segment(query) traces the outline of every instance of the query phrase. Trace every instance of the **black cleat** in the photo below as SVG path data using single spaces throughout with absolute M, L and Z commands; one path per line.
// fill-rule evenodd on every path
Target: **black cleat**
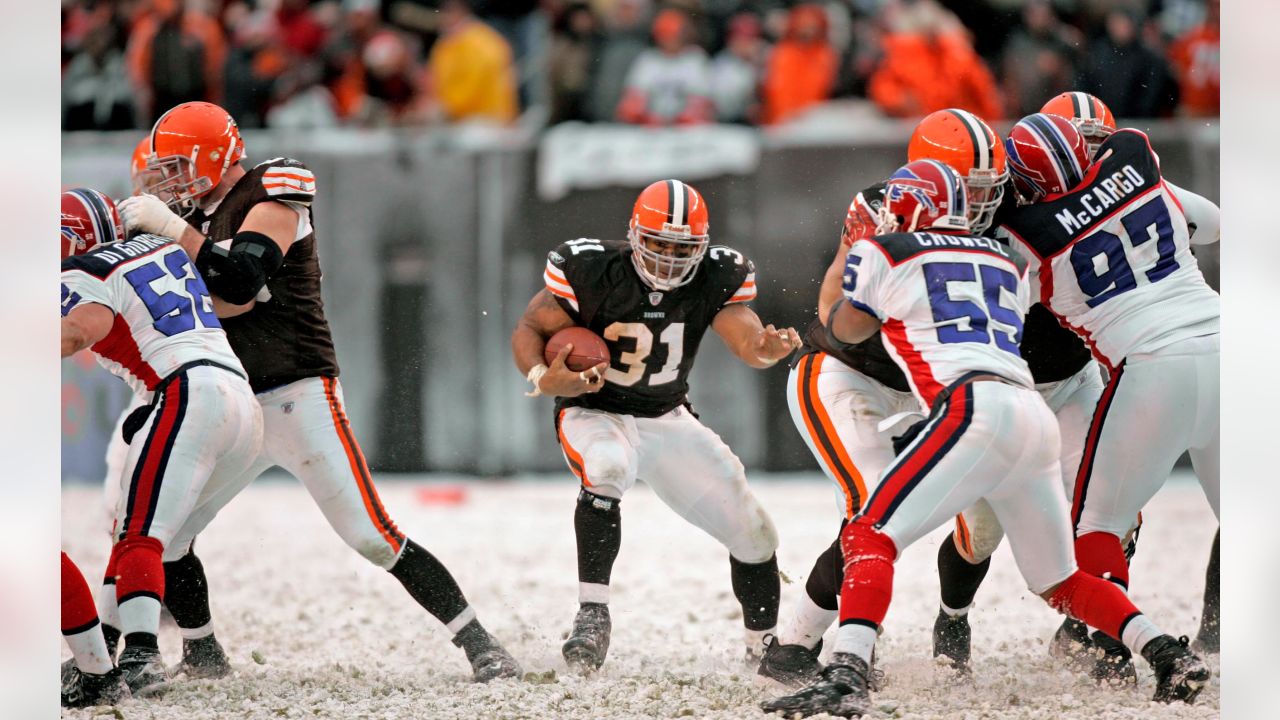
M 202 638 L 183 640 L 183 658 L 179 665 L 169 671 L 171 676 L 182 674 L 191 679 L 219 679 L 227 676 L 232 672 L 232 668 L 224 651 L 213 634 Z
M 951 616 L 940 609 L 933 630 L 933 657 L 945 656 L 953 669 L 962 674 L 968 674 L 970 670 L 969 664 L 971 653 L 971 629 L 966 615 Z
M 562 655 L 569 666 L 581 672 L 589 673 L 598 670 L 605 660 L 610 643 L 611 619 L 607 605 L 600 603 L 582 603 L 577 613 L 571 634 L 562 647 Z
M 1069 668 L 1078 672 L 1083 672 L 1089 669 L 1096 657 L 1092 642 L 1086 625 L 1080 621 L 1067 617 L 1062 624 L 1055 632 L 1049 645 L 1049 656 L 1066 661 Z
M 476 620 L 472 620 L 463 630 L 456 634 L 452 641 L 457 646 L 463 649 L 473 669 L 473 681 L 479 683 L 484 683 L 497 679 L 522 677 L 522 670 L 517 660 L 486 630 Z
M 1100 684 L 1116 687 L 1137 685 L 1137 677 L 1130 650 L 1120 642 L 1099 631 L 1095 631 L 1092 635 L 1095 661 L 1090 676 Z
M 144 696 L 156 694 L 164 690 L 168 684 L 169 676 L 163 664 L 160 652 L 155 649 L 143 647 L 126 647 L 119 658 L 118 667 L 133 696 Z
M 131 694 L 119 668 L 115 668 L 103 674 L 93 674 L 81 672 L 73 663 L 69 672 L 64 669 L 62 675 L 61 706 L 71 708 L 80 708 L 98 705 L 114 705 L 125 699 L 129 698 Z
M 804 717 L 824 713 L 841 717 L 860 717 L 871 709 L 868 682 L 870 671 L 866 662 L 855 655 L 846 653 L 834 653 L 830 663 L 822 672 L 820 678 L 805 688 L 793 694 L 762 702 L 760 706 L 764 712 L 781 714 L 787 718 Z
M 1167 635 L 1163 635 L 1148 643 L 1142 650 L 1142 654 L 1155 671 L 1157 685 L 1153 700 L 1166 703 L 1178 700 L 1191 704 L 1210 679 L 1210 672 L 1201 659 L 1188 649 L 1188 639 L 1184 636 L 1177 639 Z
M 791 688 L 798 689 L 819 679 L 822 667 L 818 660 L 822 645 L 821 639 L 812 650 L 799 644 L 781 644 L 775 635 L 769 641 L 760 660 L 757 674 Z

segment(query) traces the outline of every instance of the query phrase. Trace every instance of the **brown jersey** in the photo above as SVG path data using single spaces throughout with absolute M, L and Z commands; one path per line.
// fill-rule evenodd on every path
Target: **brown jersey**
M 338 375 L 339 370 L 321 295 L 321 275 L 315 235 L 313 230 L 291 244 L 285 254 L 282 267 L 267 280 L 265 289 L 271 296 L 264 300 L 262 293 L 252 310 L 235 317 L 222 319 L 222 324 L 232 347 L 247 371 L 254 391 L 259 393 L 308 377 Z M 187 220 L 214 242 L 227 241 L 236 235 L 253 205 L 269 201 L 286 202 L 306 213 L 310 222 L 310 206 L 315 194 L 314 175 L 300 162 L 286 158 L 275 158 L 259 164 L 247 172 L 212 211 L 197 210 Z M 208 267 L 198 266 L 202 273 L 208 273 Z

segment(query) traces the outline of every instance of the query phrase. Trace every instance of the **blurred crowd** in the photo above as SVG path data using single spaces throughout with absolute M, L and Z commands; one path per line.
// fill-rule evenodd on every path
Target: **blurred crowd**
M 62 0 L 62 121 L 64 130 L 149 128 L 159 113 L 184 100 L 206 100 L 223 104 L 244 127 L 310 128 L 342 125 L 375 126 L 476 122 L 545 124 L 573 120 L 662 125 L 719 122 L 767 125 L 787 122 L 832 99 L 864 98 L 889 117 L 915 118 L 944 107 L 964 107 L 990 120 L 1021 117 L 1064 89 L 1084 90 L 1104 100 L 1119 117 L 1217 116 L 1219 109 L 1219 0 L 833 0 L 809 2 L 778 0 Z

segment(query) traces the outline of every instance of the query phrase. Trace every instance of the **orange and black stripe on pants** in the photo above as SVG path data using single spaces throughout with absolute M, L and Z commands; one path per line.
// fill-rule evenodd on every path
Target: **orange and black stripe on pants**
M 370 520 L 395 553 L 400 553 L 405 537 L 390 519 L 383 506 L 374 487 L 365 458 L 351 430 L 349 421 L 336 392 L 337 380 L 331 377 L 322 377 L 325 395 L 337 433 L 341 442 Z
M 863 477 L 852 461 L 839 437 L 818 393 L 819 370 L 826 353 L 816 352 L 804 356 L 797 367 L 797 396 L 807 432 L 828 470 L 837 481 L 845 497 L 846 517 L 852 517 L 860 508 L 867 495 Z
M 580 453 L 571 446 L 564 432 L 562 427 L 565 410 L 563 408 L 557 417 L 556 428 L 559 441 L 564 455 L 572 473 L 578 478 L 584 487 L 592 486 L 585 473 L 585 464 Z

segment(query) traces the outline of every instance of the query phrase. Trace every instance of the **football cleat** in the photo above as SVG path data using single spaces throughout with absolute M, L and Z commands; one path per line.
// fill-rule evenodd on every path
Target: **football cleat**
M 933 630 L 933 657 L 945 656 L 953 669 L 962 674 L 967 674 L 971 671 L 969 665 L 971 654 L 971 628 L 966 615 L 951 616 L 940 609 Z
M 226 654 L 213 634 L 202 638 L 183 640 L 183 657 L 181 663 L 170 671 L 171 675 L 183 674 L 190 679 L 219 679 L 227 676 L 233 671 Z
M 1118 687 L 1136 685 L 1137 677 L 1130 650 L 1120 642 L 1099 631 L 1092 633 L 1095 660 L 1090 676 L 1100 684 Z
M 869 681 L 870 670 L 866 662 L 856 655 L 845 653 L 834 653 L 831 659 L 831 663 L 821 672 L 821 676 L 811 685 L 793 694 L 762 702 L 760 706 L 765 713 L 778 713 L 788 718 L 805 717 L 822 713 L 842 717 L 860 717 L 870 710 Z
M 581 672 L 594 672 L 604 663 L 610 643 L 611 619 L 607 604 L 599 603 L 582 603 L 577 613 L 571 634 L 562 647 L 562 655 L 569 666 Z
M 522 674 L 522 668 L 512 655 L 486 630 L 476 620 L 472 620 L 463 630 L 456 634 L 452 641 L 457 646 L 463 649 L 473 669 L 473 680 L 479 684 L 502 678 L 519 678 Z
M 760 660 L 757 675 L 777 682 L 789 688 L 800 688 L 819 679 L 822 667 L 818 660 L 822 645 L 821 639 L 812 650 L 799 644 L 782 644 L 776 637 L 771 637 Z
M 1210 672 L 1201 659 L 1188 649 L 1188 639 L 1184 636 L 1177 639 L 1167 635 L 1163 635 L 1148 643 L 1142 650 L 1142 655 L 1150 664 L 1155 672 L 1157 685 L 1153 700 L 1167 703 L 1178 699 L 1191 705 L 1210 678 Z
M 1086 625 L 1079 621 L 1068 617 L 1056 631 L 1049 645 L 1049 653 L 1051 657 L 1066 660 L 1069 668 L 1076 671 L 1085 671 L 1095 659 L 1093 645 Z
M 79 708 L 100 705 L 114 705 L 131 696 L 130 690 L 119 668 L 114 668 L 106 673 L 100 674 L 84 673 L 72 664 L 71 671 L 64 670 L 62 674 L 61 706 L 71 708 Z
M 156 649 L 141 647 L 126 647 L 120 655 L 118 667 L 133 696 L 153 695 L 162 691 L 167 687 L 169 676 L 163 664 L 160 652 Z

